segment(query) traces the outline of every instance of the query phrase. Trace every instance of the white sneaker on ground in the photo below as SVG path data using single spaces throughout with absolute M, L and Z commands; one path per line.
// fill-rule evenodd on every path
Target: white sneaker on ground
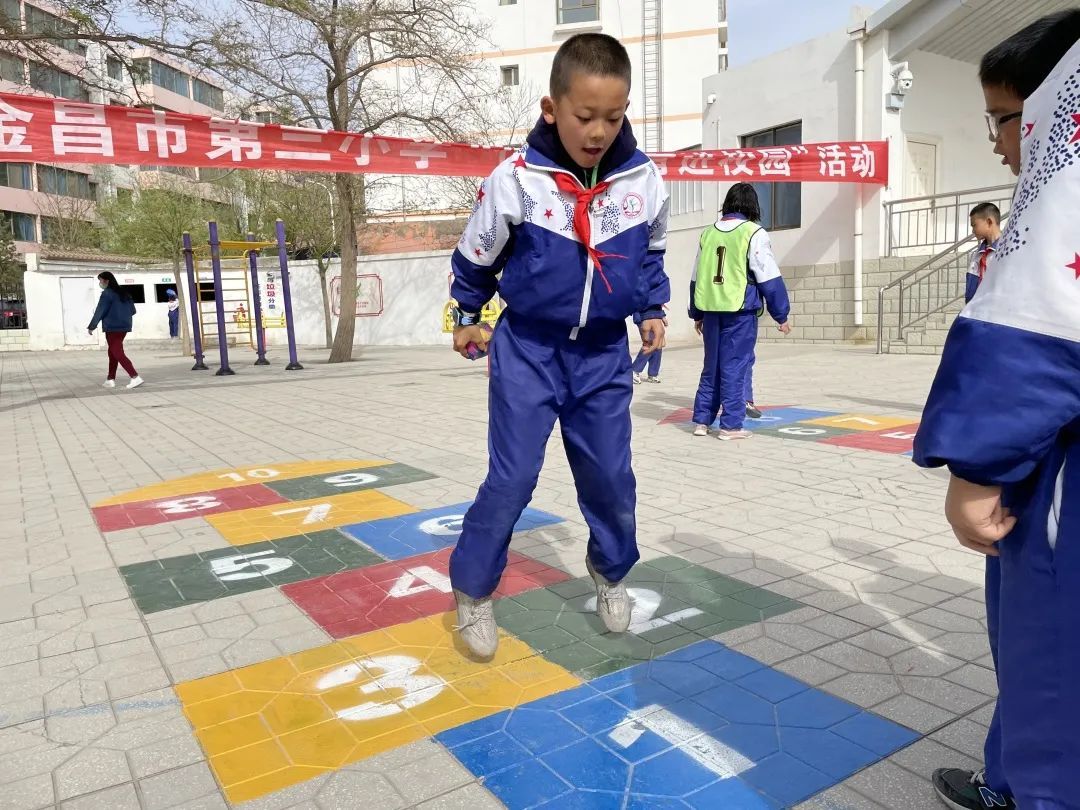
M 633 372 L 633 384 L 637 385 L 642 382 L 642 378 L 640 372 Z
M 717 438 L 722 441 L 726 441 L 748 439 L 754 436 L 752 432 L 744 429 L 736 430 L 730 430 L 722 429 L 718 431 Z
M 115 388 L 115 380 L 108 379 L 101 384 L 105 388 Z
M 458 624 L 454 626 L 462 641 L 475 656 L 482 659 L 489 659 L 494 656 L 498 645 L 498 632 L 493 613 L 493 601 L 490 596 L 482 599 L 475 599 L 462 592 L 455 589 L 454 594 L 457 605 Z
M 709 426 L 702 424 L 696 424 L 694 428 L 693 435 L 696 437 L 703 437 L 709 435 Z
M 133 389 L 143 385 L 145 381 L 140 376 L 136 376 L 127 384 L 126 389 Z
M 657 377 L 649 376 L 645 381 L 649 383 L 657 384 L 661 383 L 661 378 Z
M 597 596 L 597 612 L 609 632 L 620 633 L 625 632 L 630 625 L 632 608 L 629 596 L 623 583 L 611 583 L 594 570 L 591 560 L 587 558 L 586 565 L 588 572 L 596 584 Z

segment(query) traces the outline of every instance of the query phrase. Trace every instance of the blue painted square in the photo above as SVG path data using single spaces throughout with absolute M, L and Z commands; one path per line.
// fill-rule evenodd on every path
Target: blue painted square
M 761 419 L 745 419 L 744 428 L 751 430 L 777 427 L 794 423 L 838 415 L 839 412 L 826 411 L 797 408 L 780 408 L 764 412 Z
M 736 681 L 735 685 L 748 690 L 761 697 L 774 703 L 787 699 L 806 690 L 808 686 L 804 683 L 784 673 L 768 668 L 762 668 Z
M 462 519 L 471 504 L 463 503 L 402 516 L 348 525 L 340 528 L 346 535 L 368 547 L 389 560 L 399 559 L 440 550 L 454 545 L 460 535 Z M 562 518 L 531 508 L 525 510 L 515 527 L 515 532 L 526 531 L 562 522 Z
M 683 650 L 436 736 L 511 810 L 579 808 L 738 808 L 742 810 L 778 810 L 804 801 L 917 739 L 917 734 L 773 670 L 714 641 L 703 641 Z
M 909 729 L 886 720 L 868 712 L 863 712 L 838 724 L 831 729 L 834 733 L 881 756 L 885 756 L 918 740 L 920 735 Z
M 768 758 L 742 774 L 741 778 L 754 787 L 778 800 L 785 806 L 793 806 L 836 784 L 836 779 L 813 768 L 785 753 L 781 753 Z

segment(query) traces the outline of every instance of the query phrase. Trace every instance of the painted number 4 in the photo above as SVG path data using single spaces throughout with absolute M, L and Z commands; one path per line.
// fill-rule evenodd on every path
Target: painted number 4
M 427 566 L 421 566 L 409 569 L 399 577 L 389 592 L 389 597 L 402 598 L 435 590 L 442 593 L 451 593 L 452 587 L 449 578 L 437 571 Z

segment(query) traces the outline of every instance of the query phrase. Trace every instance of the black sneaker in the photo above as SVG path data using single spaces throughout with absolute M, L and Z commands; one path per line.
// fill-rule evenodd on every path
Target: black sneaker
M 751 402 L 746 402 L 746 417 L 752 419 L 760 419 L 762 416 L 762 412 Z
M 942 802 L 955 810 L 991 810 L 1002 807 L 1006 810 L 1015 810 L 1016 804 L 1012 797 L 997 792 L 987 787 L 985 779 L 985 769 L 975 772 L 959 769 L 938 769 L 933 773 L 932 780 L 934 788 Z

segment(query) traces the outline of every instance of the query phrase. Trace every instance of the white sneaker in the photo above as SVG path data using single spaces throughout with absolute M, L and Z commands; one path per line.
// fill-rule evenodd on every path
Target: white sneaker
M 657 377 L 649 376 L 645 381 L 649 383 L 657 384 L 661 383 L 661 378 Z
M 693 436 L 697 437 L 701 437 L 708 436 L 709 432 L 709 426 L 702 424 L 696 424 L 693 432 Z
M 596 584 L 597 596 L 597 612 L 609 632 L 620 633 L 627 631 L 631 621 L 631 602 L 624 583 L 610 583 L 595 571 L 590 560 L 586 558 L 586 565 L 588 572 Z
M 475 599 L 455 589 L 454 594 L 457 604 L 458 623 L 454 628 L 470 651 L 477 657 L 485 660 L 493 657 L 498 647 L 498 632 L 493 613 L 493 601 L 490 596 L 482 599 Z
M 126 389 L 133 389 L 138 387 L 144 384 L 144 380 L 140 376 L 136 376 L 127 384 Z
M 753 433 L 745 429 L 735 430 L 730 430 L 722 429 L 718 431 L 717 438 L 722 441 L 726 441 L 748 439 L 752 437 Z
M 108 379 L 101 384 L 105 388 L 115 388 L 115 380 Z
M 633 376 L 633 384 L 637 385 L 642 382 L 642 377 L 640 373 L 634 371 Z

